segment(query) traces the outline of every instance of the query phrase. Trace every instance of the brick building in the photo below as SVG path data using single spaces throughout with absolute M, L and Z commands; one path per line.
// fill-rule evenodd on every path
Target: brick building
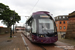
M 10 33 L 10 28 L 5 28 L 7 27 L 0 26 L 0 34 L 3 34 Z
M 68 19 L 67 15 L 61 15 L 56 17 L 55 16 L 55 21 L 57 29 L 58 32 L 63 33 L 64 32 L 65 33 L 67 29 Z
M 68 21 L 68 26 L 65 38 L 71 39 L 75 39 L 75 11 L 71 13 L 68 15 L 69 20 Z
M 21 26 L 15 26 L 15 31 L 17 32 L 21 32 L 25 31 L 25 27 Z
M 0 28 L 3 28 L 3 26 L 0 26 Z

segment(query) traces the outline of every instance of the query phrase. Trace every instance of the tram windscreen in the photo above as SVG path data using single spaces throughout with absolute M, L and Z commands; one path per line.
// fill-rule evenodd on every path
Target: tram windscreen
M 45 34 L 43 33 L 47 34 L 45 33 L 50 33 L 54 32 L 54 24 L 53 20 L 47 19 L 39 19 L 39 34 Z

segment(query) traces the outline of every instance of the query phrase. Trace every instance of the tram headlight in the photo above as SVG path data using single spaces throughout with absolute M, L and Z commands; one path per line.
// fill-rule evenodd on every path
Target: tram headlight
M 39 37 L 44 37 L 44 35 L 39 35 Z
M 56 34 L 55 36 L 57 36 Z
M 44 37 L 42 34 L 41 37 Z

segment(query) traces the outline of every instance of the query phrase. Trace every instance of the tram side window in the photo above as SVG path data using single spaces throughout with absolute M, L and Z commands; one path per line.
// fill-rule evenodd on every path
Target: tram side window
M 32 22 L 32 33 L 36 33 L 36 21 L 35 18 Z

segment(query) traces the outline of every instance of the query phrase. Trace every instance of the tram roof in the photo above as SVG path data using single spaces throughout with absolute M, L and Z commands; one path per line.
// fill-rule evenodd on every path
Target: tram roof
M 35 18 L 32 16 L 39 14 L 49 14 L 49 12 L 47 11 L 37 11 L 39 12 L 34 12 L 31 17 L 29 17 L 27 21 L 26 22 L 26 23 L 32 19 L 33 18 Z
M 45 14 L 43 13 L 47 14 L 50 12 L 45 11 L 37 11 L 39 12 L 35 12 L 31 15 L 41 14 Z

